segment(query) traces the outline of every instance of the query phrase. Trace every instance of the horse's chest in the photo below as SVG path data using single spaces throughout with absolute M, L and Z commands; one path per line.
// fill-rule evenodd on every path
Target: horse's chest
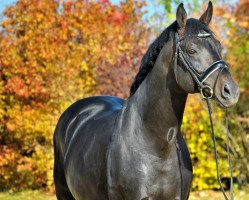
M 141 200 L 187 200 L 189 191 L 191 184 L 192 176 L 191 163 L 188 151 L 186 151 L 186 146 L 183 140 L 181 140 L 179 149 L 175 148 L 179 145 L 171 145 L 172 148 L 167 150 L 167 156 L 164 158 L 159 157 L 152 152 L 142 151 L 132 148 L 127 148 L 122 145 L 114 151 L 119 153 L 118 156 L 110 155 L 110 169 L 108 182 L 112 194 L 118 193 L 126 199 Z
M 174 152 L 172 156 L 165 161 L 162 161 L 147 163 L 150 169 L 147 169 L 146 177 L 147 181 L 145 183 L 147 192 L 147 196 L 148 196 L 150 200 L 167 199 L 181 199 L 181 176 L 178 157 L 176 152 Z

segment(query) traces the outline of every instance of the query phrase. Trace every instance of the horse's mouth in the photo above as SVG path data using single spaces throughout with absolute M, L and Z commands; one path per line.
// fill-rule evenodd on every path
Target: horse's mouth
M 225 105 L 218 100 L 216 98 L 216 103 L 219 108 L 224 109 L 230 108 L 234 106 L 232 105 Z
M 222 108 L 220 109 L 225 109 L 230 108 L 234 106 L 235 106 L 238 101 L 239 97 L 239 93 L 237 94 L 232 98 L 228 100 L 223 100 L 222 98 L 216 97 L 215 96 L 215 101 L 218 107 Z

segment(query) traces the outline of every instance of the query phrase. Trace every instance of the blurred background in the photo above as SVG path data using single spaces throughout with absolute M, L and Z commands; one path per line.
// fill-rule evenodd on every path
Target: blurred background
M 53 145 L 52 141 L 54 128 L 59 117 L 68 106 L 80 98 L 96 95 L 111 95 L 128 98 L 131 83 L 139 67 L 141 59 L 150 44 L 160 33 L 164 29 L 175 20 L 176 6 L 182 1 L 188 13 L 188 17 L 199 17 L 206 9 L 208 1 L 204 0 L 127 0 L 123 1 L 113 0 L 0 0 L 0 140 L 0 199 L 54 199 L 53 174 Z M 249 0 L 213 0 L 214 12 L 211 28 L 223 45 L 223 57 L 229 63 L 231 72 L 239 83 L 241 95 L 239 102 L 236 107 L 229 110 L 229 123 L 233 171 L 236 192 L 235 199 L 249 199 L 248 191 L 249 175 L 249 6 Z M 199 95 L 189 95 L 183 121 L 182 129 L 190 151 L 194 169 L 194 177 L 190 199 L 210 199 L 210 195 L 215 199 L 222 199 L 221 193 L 217 192 L 218 186 L 211 134 L 208 115 L 205 104 Z M 222 179 L 225 188 L 229 189 L 229 174 L 226 153 L 224 112 L 214 106 L 215 130 L 218 139 L 219 162 Z

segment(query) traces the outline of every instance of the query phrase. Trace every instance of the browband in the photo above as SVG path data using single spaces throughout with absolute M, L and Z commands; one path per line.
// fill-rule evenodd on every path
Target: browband
M 198 36 L 197 37 L 203 38 L 201 37 L 207 37 L 211 36 L 211 33 L 200 33 L 196 35 Z

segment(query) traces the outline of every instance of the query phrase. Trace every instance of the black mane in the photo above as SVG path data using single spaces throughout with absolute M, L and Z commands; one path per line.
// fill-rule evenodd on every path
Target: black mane
M 159 36 L 149 47 L 147 51 L 144 55 L 142 59 L 139 71 L 135 77 L 135 78 L 131 86 L 130 93 L 130 95 L 133 95 L 141 84 L 148 74 L 152 69 L 160 52 L 163 47 L 167 42 L 169 38 L 170 32 L 174 30 L 175 32 L 177 28 L 177 24 L 178 23 L 174 22 L 162 32 Z
M 135 77 L 130 89 L 130 96 L 132 96 L 136 91 L 146 77 L 153 68 L 154 65 L 161 50 L 168 40 L 171 32 L 176 32 L 177 30 L 177 22 L 175 21 L 162 32 L 159 36 L 149 47 L 147 51 L 144 55 L 142 59 L 139 71 Z M 191 18 L 187 20 L 186 29 L 186 34 L 188 35 L 201 33 L 199 32 L 204 31 L 208 33 L 212 33 L 212 32 L 209 28 L 209 27 L 199 21 L 199 20 Z

